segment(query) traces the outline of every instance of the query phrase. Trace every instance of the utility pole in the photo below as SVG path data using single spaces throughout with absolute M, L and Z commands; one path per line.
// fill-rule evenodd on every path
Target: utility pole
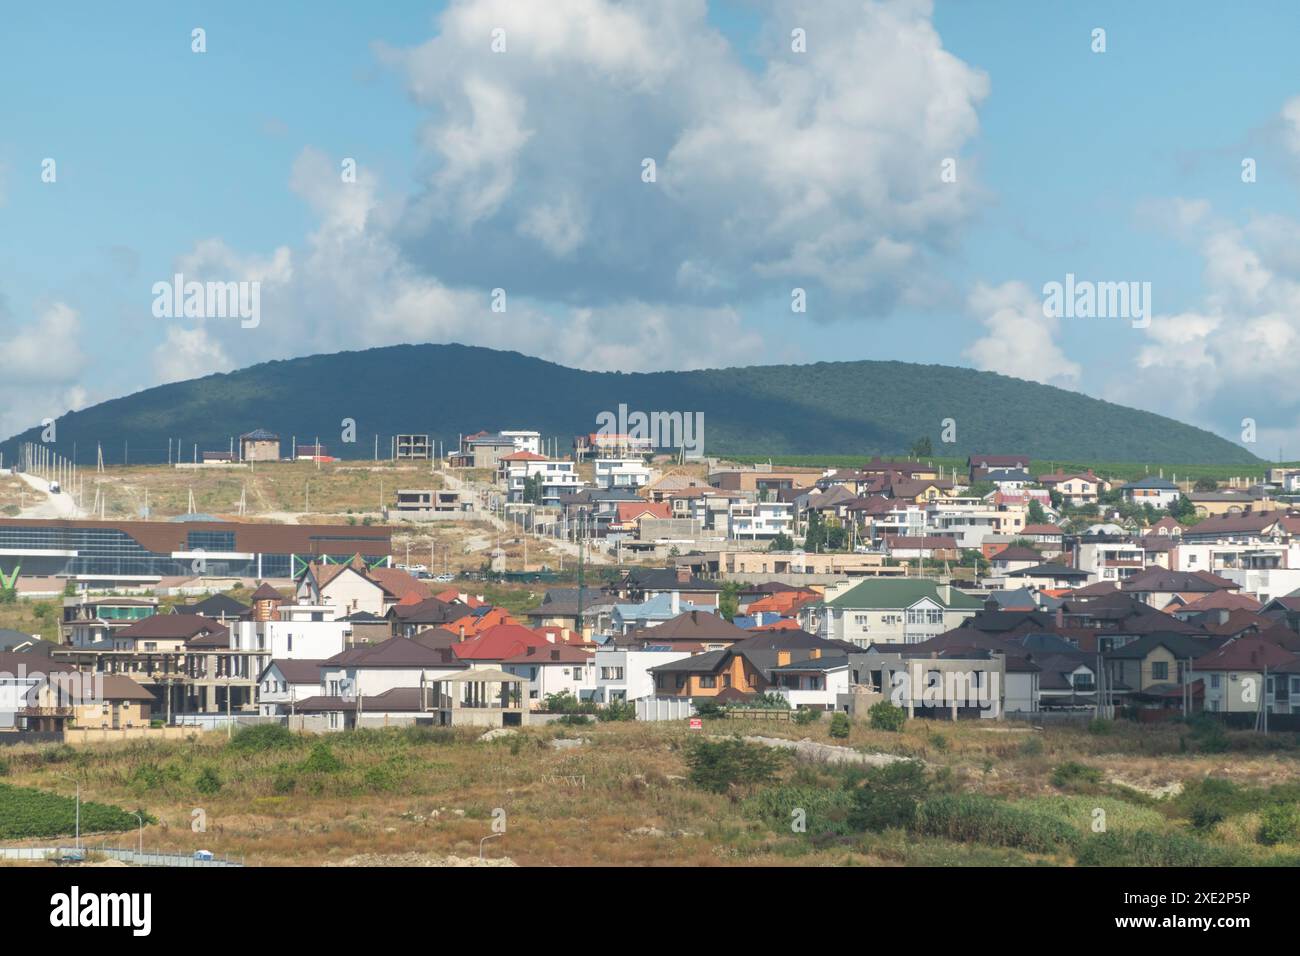
M 580 642 L 585 638 L 583 627 L 584 583 L 584 564 L 583 539 L 581 531 L 579 531 L 578 556 L 578 571 L 577 575 L 578 591 L 576 627 Z M 585 528 L 585 508 L 579 508 L 580 528 Z

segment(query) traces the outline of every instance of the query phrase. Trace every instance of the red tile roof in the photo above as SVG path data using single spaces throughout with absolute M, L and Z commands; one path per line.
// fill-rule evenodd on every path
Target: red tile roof
M 529 647 L 552 647 L 546 638 L 519 624 L 497 624 L 486 629 L 476 637 L 453 645 L 452 652 L 459 660 L 488 660 L 501 661 L 522 653 Z

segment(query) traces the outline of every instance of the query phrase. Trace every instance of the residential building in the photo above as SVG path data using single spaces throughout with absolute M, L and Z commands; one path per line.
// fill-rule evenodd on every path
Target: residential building
M 780 535 L 791 535 L 793 528 L 793 507 L 789 503 L 764 501 L 734 503 L 729 506 L 727 536 L 731 540 L 771 540 Z
M 580 700 L 593 700 L 598 686 L 596 661 L 592 652 L 573 646 L 553 646 L 530 646 L 520 653 L 500 660 L 500 668 L 525 680 L 524 695 L 528 708 L 534 710 L 542 707 L 548 696 L 566 694 Z
M 559 506 L 562 496 L 573 494 L 581 489 L 582 483 L 575 470 L 574 461 L 553 459 L 528 451 L 517 451 L 499 458 L 499 475 L 506 484 L 508 501 L 517 503 L 528 500 L 529 487 L 533 484 L 540 481 L 538 504 L 553 507 Z
M 609 458 L 601 457 L 593 460 L 593 483 L 599 488 L 604 489 L 615 488 L 636 490 L 647 485 L 651 480 L 652 472 L 640 457 Z
M 241 461 L 280 461 L 280 441 L 279 436 L 264 429 L 257 429 L 239 436 L 239 456 Z
M 873 644 L 904 644 L 917 643 L 956 627 L 982 607 L 982 601 L 949 585 L 940 585 L 926 578 L 873 579 L 852 585 L 842 585 L 827 590 L 824 602 L 806 605 L 799 614 L 803 629 L 825 638 L 850 642 L 863 648 Z
M 1149 476 L 1138 481 L 1130 482 L 1120 487 L 1120 492 L 1126 501 L 1140 506 L 1148 504 L 1157 509 L 1166 509 L 1180 499 L 1182 494 L 1174 482 L 1160 477 Z

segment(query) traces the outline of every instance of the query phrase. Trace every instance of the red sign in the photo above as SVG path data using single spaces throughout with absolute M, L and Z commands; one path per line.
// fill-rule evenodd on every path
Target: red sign
M 689 718 L 689 729 L 694 730 L 702 730 L 703 723 L 701 718 Z

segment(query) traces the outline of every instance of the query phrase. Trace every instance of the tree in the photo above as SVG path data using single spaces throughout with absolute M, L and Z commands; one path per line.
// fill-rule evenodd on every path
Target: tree
M 919 459 L 928 457 L 932 455 L 932 445 L 928 436 L 923 436 L 916 441 L 912 446 L 911 451 L 912 457 Z
M 1199 492 L 1213 492 L 1217 490 L 1218 486 L 1217 481 L 1211 478 L 1205 477 L 1197 480 L 1194 486 L 1194 491 Z
M 826 540 L 826 530 L 820 512 L 811 510 L 808 517 L 804 544 L 804 550 L 811 552 L 819 552 L 825 550 Z
M 794 541 L 790 536 L 784 533 L 778 533 L 769 544 L 768 551 L 773 552 L 791 551 L 794 547 Z
M 525 503 L 542 504 L 542 476 L 540 472 L 525 479 L 523 489 L 523 499 Z
M 845 549 L 847 542 L 847 532 L 843 527 L 836 525 L 827 528 L 825 533 L 826 549 L 832 551 L 840 551 Z
M 1028 508 L 1028 521 L 1033 524 L 1040 524 L 1045 523 L 1047 518 L 1046 513 L 1039 501 L 1035 499 L 1031 499 Z
M 1187 496 L 1180 495 L 1177 500 L 1169 506 L 1168 511 L 1169 515 L 1179 521 L 1186 521 L 1192 518 L 1196 515 L 1196 510 L 1195 506 Z
M 738 612 L 738 597 L 741 585 L 738 581 L 727 581 L 723 585 L 719 598 L 719 613 L 728 621 L 732 621 Z

